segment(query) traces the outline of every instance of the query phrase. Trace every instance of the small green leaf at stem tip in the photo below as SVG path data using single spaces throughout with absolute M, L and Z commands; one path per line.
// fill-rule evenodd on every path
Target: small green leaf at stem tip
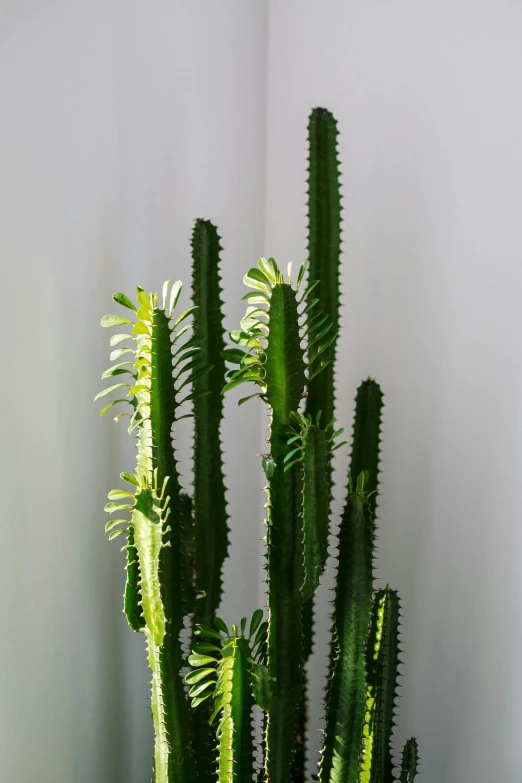
M 98 393 L 94 399 L 94 401 L 95 401 L 108 394 L 114 390 L 118 388 L 124 387 L 128 388 L 128 384 L 123 383 L 119 383 L 109 387 L 105 389 Z
M 243 279 L 245 285 L 255 288 L 261 287 L 262 290 L 270 290 L 272 286 L 270 281 L 266 275 L 259 269 L 254 267 L 249 270 L 245 275 Z
M 221 634 L 217 631 L 205 625 L 197 624 L 195 632 L 196 635 L 200 635 L 206 637 L 215 638 L 221 640 Z
M 110 346 L 113 346 L 118 344 L 127 339 L 132 339 L 132 336 L 129 334 L 119 334 L 115 335 L 112 335 L 110 339 Z
M 184 311 L 176 320 L 173 325 L 174 329 L 175 328 L 185 319 L 195 312 L 198 308 L 197 306 L 193 306 Z
M 258 645 L 262 640 L 268 629 L 268 622 L 264 621 L 262 624 L 259 628 L 256 635 L 254 642 L 254 647 Z
M 151 311 L 151 303 L 149 298 L 143 289 L 137 292 L 137 300 L 141 306 L 143 306 L 146 310 Z
M 248 618 L 244 617 L 241 619 L 240 628 L 241 629 L 240 632 L 241 636 L 245 636 L 244 635 L 247 623 L 247 619 Z
M 99 415 L 102 416 L 111 408 L 115 405 L 119 403 L 123 403 L 130 404 L 130 401 L 127 399 L 118 399 L 113 401 L 106 406 L 102 409 L 100 410 Z
M 207 656 L 195 653 L 192 653 L 188 658 L 188 664 L 192 666 L 197 667 L 212 663 L 217 663 L 217 659 L 211 656 Z
M 263 610 L 257 609 L 253 613 L 250 625 L 249 632 L 249 639 L 256 632 L 260 625 L 262 621 L 263 617 Z
M 105 532 L 107 533 L 111 531 L 111 530 L 119 525 L 123 524 L 128 527 L 129 521 L 130 520 L 126 520 L 119 519 L 115 520 L 111 520 L 105 524 Z
M 308 262 L 306 260 L 301 266 L 298 273 L 296 289 L 299 290 L 302 281 L 307 267 Z
M 133 475 L 127 472 L 124 472 L 120 473 L 120 478 L 125 481 L 137 487 L 139 486 L 139 482 L 137 478 Z
M 168 314 L 170 317 L 177 304 L 182 288 L 182 281 L 178 279 L 173 285 L 171 289 Z
M 110 357 L 110 361 L 114 361 L 121 357 L 123 355 L 130 353 L 134 354 L 135 353 L 134 349 L 133 349 L 129 347 L 125 347 L 127 348 L 123 348 L 117 349 L 111 352 Z
M 127 361 L 113 366 L 109 368 L 102 374 L 101 379 L 105 379 L 124 372 L 133 375 L 132 371 L 126 368 L 134 363 Z
M 211 680 L 211 681 L 199 683 L 190 688 L 189 693 L 189 697 L 194 698 L 199 696 L 206 690 L 207 690 L 215 685 L 215 681 Z
M 268 711 L 271 700 L 271 681 L 267 667 L 255 664 L 252 667 L 252 683 L 253 695 L 257 705 L 264 711 Z
M 120 292 L 116 292 L 112 297 L 115 302 L 135 312 L 136 312 L 136 308 L 132 301 L 124 294 Z
M 132 335 L 141 335 L 150 336 L 151 332 L 150 330 L 143 321 L 138 321 L 134 326 L 132 330 Z
M 240 364 L 243 359 L 249 355 L 244 351 L 238 348 L 232 348 L 230 349 L 226 349 L 221 352 L 221 355 L 227 362 L 235 364 Z
M 150 391 L 149 387 L 143 384 L 137 384 L 129 389 L 128 394 L 128 396 L 132 396 L 136 394 L 140 391 Z
M 221 648 L 209 643 L 198 642 L 193 646 L 193 651 L 197 654 L 203 654 L 210 653 L 214 654 L 216 652 L 221 653 Z
M 124 317 L 112 314 L 109 314 L 104 316 L 101 320 L 101 327 L 110 327 L 118 325 L 127 324 L 132 324 L 132 321 Z
M 108 498 L 111 500 L 115 500 L 127 498 L 134 498 L 134 494 L 125 490 L 117 489 L 113 489 L 108 494 Z
M 242 405 L 248 401 L 254 398 L 261 397 L 263 393 L 259 392 L 240 399 L 238 402 L 238 406 Z
M 122 504 L 115 501 L 111 501 L 105 505 L 104 510 L 107 513 L 113 513 L 116 511 L 125 510 L 125 511 L 129 510 L 130 506 L 129 504 Z
M 166 280 L 163 285 L 162 296 L 162 305 L 164 311 L 166 308 L 166 301 L 170 284 L 170 280 Z
M 108 538 L 109 540 L 110 541 L 119 536 L 126 533 L 126 530 L 122 530 L 121 529 L 117 530 L 114 530 L 110 533 Z
M 216 670 L 212 668 L 207 668 L 203 669 L 199 669 L 195 671 L 191 671 L 187 674 L 185 678 L 185 682 L 190 685 L 195 684 L 204 679 L 210 675 L 216 675 Z
M 215 617 L 214 622 L 215 626 L 224 633 L 228 636 L 230 636 L 230 634 L 229 630 L 227 626 L 221 618 L 217 617 Z

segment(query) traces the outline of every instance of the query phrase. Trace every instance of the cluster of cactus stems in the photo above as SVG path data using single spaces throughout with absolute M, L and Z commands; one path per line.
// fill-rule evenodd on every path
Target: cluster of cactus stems
M 192 236 L 193 306 L 178 314 L 181 282 L 164 284 L 162 298 L 137 286 L 135 303 L 121 292 L 113 296 L 130 314 L 104 316 L 102 326 L 124 326 L 124 332 L 111 337 L 113 365 L 102 376 L 119 380 L 97 396 L 123 390 L 101 413 L 117 405 L 129 405 L 115 419 L 125 416 L 138 445 L 135 472 L 120 474 L 127 488 L 110 491 L 106 512 L 119 515 L 105 526 L 111 539 L 122 535 L 127 558 L 124 609 L 131 630 L 145 634 L 151 678 L 151 706 L 155 735 L 153 783 L 304 783 L 307 758 L 305 743 L 308 707 L 306 665 L 313 646 L 313 600 L 329 556 L 333 452 L 344 444 L 335 423 L 334 367 L 339 325 L 339 280 L 341 212 L 336 122 L 328 110 L 314 109 L 309 121 L 309 263 L 283 272 L 274 259 L 262 260 L 245 275 L 247 308 L 239 329 L 230 333 L 229 348 L 224 338 L 219 266 L 221 247 L 217 228 L 207 220 L 196 220 Z M 390 588 L 375 591 L 373 575 L 382 397 L 378 383 L 368 378 L 358 389 L 346 498 L 337 542 L 337 580 L 333 605 L 331 657 L 325 708 L 326 729 L 316 777 L 322 783 L 392 783 L 414 783 L 418 765 L 417 741 L 409 739 L 399 766 L 395 761 L 392 745 L 399 659 L 399 596 Z M 251 388 L 240 404 L 258 396 L 270 412 L 269 449 L 261 458 L 266 480 L 266 562 L 268 606 L 229 629 L 217 615 L 222 597 L 222 570 L 230 546 L 220 429 L 223 416 L 223 394 L 243 383 Z M 182 493 L 174 444 L 178 420 L 188 416 L 194 419 L 193 494 Z M 188 617 L 192 625 L 191 651 L 187 656 L 180 638 Z M 263 737 L 255 737 L 253 712 L 256 704 L 262 715 Z

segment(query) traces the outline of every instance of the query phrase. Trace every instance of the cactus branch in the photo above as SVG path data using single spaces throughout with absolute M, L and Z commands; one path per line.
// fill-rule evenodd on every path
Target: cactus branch
M 184 514 L 172 437 L 172 430 L 184 402 L 194 397 L 194 393 L 183 396 L 184 387 L 207 369 L 199 364 L 193 338 L 179 342 L 186 329 L 185 322 L 194 309 L 185 310 L 172 324 L 171 319 L 182 285 L 177 282 L 172 288 L 169 306 L 165 303 L 169 285 L 165 284 L 163 306 L 159 307 L 157 294 L 146 294 L 142 288 L 137 288 L 137 308 L 122 294 L 115 294 L 114 300 L 134 311 L 135 321 L 119 316 L 107 316 L 101 321 L 104 326 L 132 324 L 131 336 L 137 346 L 133 349 L 132 382 L 126 384 L 133 409 L 128 432 L 137 431 L 137 463 L 135 475 L 122 474 L 122 478 L 135 486 L 135 494 L 116 489 L 111 493 L 107 511 L 128 510 L 132 515 L 127 527 L 130 535 L 127 543 L 133 569 L 127 576 L 125 606 L 134 626 L 141 627 L 146 636 L 152 673 L 152 705 L 156 733 L 155 756 L 155 783 L 191 783 L 196 779 L 193 758 L 188 739 L 188 706 L 180 675 L 183 659 L 179 636 L 183 627 L 186 586 L 186 570 L 183 550 Z M 131 602 L 138 597 L 145 625 L 136 621 L 137 607 Z M 113 345 L 130 336 L 122 335 L 110 340 Z M 126 531 L 111 530 L 110 538 Z M 131 504 L 117 502 L 119 498 L 131 500 Z
M 221 390 L 225 382 L 225 361 L 221 353 L 225 349 L 219 269 L 221 245 L 216 227 L 209 221 L 198 219 L 195 223 L 191 241 L 193 265 L 192 280 L 194 305 L 198 307 L 194 314 L 193 327 L 194 337 L 200 350 L 198 357 L 204 366 L 211 368 L 210 372 L 199 377 L 193 384 L 198 396 L 194 403 L 195 426 L 194 431 L 194 545 L 195 595 L 193 624 L 211 626 L 222 597 L 222 569 L 228 550 L 228 528 L 220 430 L 223 416 L 223 401 Z M 198 772 L 202 781 L 210 780 L 214 773 L 215 764 L 214 760 L 215 736 L 209 721 L 209 703 L 205 702 L 192 711 L 192 738 Z
M 293 745 L 296 710 L 301 694 L 303 654 L 301 613 L 303 597 L 300 589 L 304 581 L 304 558 L 302 524 L 302 474 L 300 462 L 292 464 L 292 446 L 288 444 L 289 427 L 299 407 L 307 380 L 325 367 L 324 353 L 335 337 L 327 317 L 309 299 L 309 290 L 300 294 L 305 268 L 301 266 L 294 289 L 285 279 L 274 259 L 260 259 L 258 267 L 250 270 L 243 280 L 255 291 L 247 295 L 249 304 L 239 331 L 230 333 L 238 348 L 224 353 L 230 362 L 239 364 L 239 370 L 230 373 L 225 390 L 246 382 L 253 382 L 259 390 L 257 394 L 271 407 L 270 455 L 265 458 L 265 470 L 269 482 L 267 490 L 268 500 L 267 563 L 269 595 L 268 668 L 274 687 L 268 714 L 265 774 L 270 783 L 288 783 L 293 756 Z M 308 362 L 301 344 L 307 338 Z
M 341 237 L 341 208 L 339 164 L 337 152 L 337 122 L 327 109 L 315 108 L 310 115 L 308 128 L 309 138 L 308 219 L 309 236 L 308 241 L 308 252 L 310 279 L 321 281 L 314 293 L 319 299 L 319 307 L 329 314 L 335 332 L 339 327 L 339 280 Z M 321 375 L 310 382 L 308 388 L 307 412 L 315 416 L 321 410 L 326 421 L 334 417 L 334 385 L 333 376 L 336 341 L 328 347 L 325 357 L 333 361 Z
M 350 488 L 347 502 L 342 518 L 340 531 L 337 582 L 334 606 L 334 653 L 328 690 L 325 740 L 320 765 L 320 783 L 357 783 L 359 776 L 361 741 L 365 716 L 365 698 L 366 678 L 364 653 L 372 604 L 373 522 L 365 489 L 367 475 L 364 471 L 358 476 L 356 489 Z
M 400 783 L 414 783 L 416 776 L 419 762 L 418 745 L 415 738 L 411 738 L 406 741 L 403 752 L 401 768 Z
M 363 763 L 361 783 L 393 783 L 394 779 L 391 741 L 394 724 L 395 706 L 399 659 L 399 647 L 400 607 L 397 593 L 388 587 L 376 593 L 367 651 L 367 673 L 368 677 L 367 704 L 367 723 L 365 727 Z
M 233 625 L 231 634 L 222 620 L 216 618 L 216 627 L 220 629 L 220 633 L 211 628 L 199 625 L 196 632 L 204 639 L 218 639 L 217 643 L 208 642 L 196 643 L 188 661 L 194 669 L 186 677 L 186 681 L 191 687 L 189 693 L 194 708 L 212 696 L 214 709 L 210 719 L 212 724 L 220 716 L 217 729 L 218 749 L 218 783 L 251 783 L 254 771 L 253 756 L 254 755 L 252 713 L 254 702 L 254 688 L 260 688 L 252 682 L 266 679 L 260 672 L 265 670 L 263 665 L 257 662 L 266 643 L 266 626 L 254 636 L 257 626 L 255 620 L 262 616 L 262 612 L 257 611 L 252 619 L 249 638 L 243 634 L 247 622 L 243 620 L 241 632 Z

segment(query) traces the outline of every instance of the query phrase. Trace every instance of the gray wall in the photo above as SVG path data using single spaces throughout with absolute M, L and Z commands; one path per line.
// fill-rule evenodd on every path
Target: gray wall
M 304 160 L 306 153 L 305 123 L 310 106 L 327 105 L 339 119 L 345 217 L 342 285 L 344 309 L 338 378 L 338 419 L 350 424 L 356 385 L 369 374 L 379 380 L 385 392 L 378 576 L 399 590 L 403 598 L 405 663 L 398 733 L 399 741 L 412 733 L 420 738 L 424 783 L 480 783 L 522 780 L 521 637 L 522 365 L 522 106 L 519 85 L 522 68 L 522 5 L 510 2 L 396 1 L 277 0 L 270 4 L 266 245 L 276 257 L 304 257 L 306 250 Z M 344 477 L 340 471 L 336 496 L 342 498 Z M 311 665 L 315 675 L 321 668 L 318 658 Z M 323 594 L 323 627 L 328 606 Z
M 0 455 L 3 622 L 0 629 L 0 779 L 12 783 L 141 783 L 149 778 L 151 746 L 143 640 L 129 632 L 121 612 L 122 556 L 103 534 L 105 493 L 134 461 L 124 426 L 99 418 L 93 399 L 108 361 L 108 335 L 97 326 L 115 289 L 131 290 L 135 282 L 157 289 L 166 278 L 189 280 L 189 236 L 194 216 L 210 217 L 219 224 L 224 240 L 227 328 L 234 327 L 242 311 L 242 273 L 262 254 L 300 261 L 306 254 L 305 188 L 306 122 L 311 106 L 327 105 L 339 119 L 345 205 L 342 326 L 337 419 L 349 426 L 356 385 L 370 373 L 386 390 L 379 576 L 403 594 L 405 662 L 398 736 L 419 735 L 425 783 L 486 783 L 521 779 L 520 731 L 522 726 L 520 534 L 521 388 L 522 109 L 518 94 L 522 62 L 522 7 L 507 0 L 462 2 L 292 0 L 148 1 L 3 0 L 0 4 L 0 249 L 4 320 L 3 447 Z M 260 406 L 237 409 L 230 395 L 225 443 L 234 554 L 226 572 L 225 618 L 236 618 L 263 603 L 260 566 L 262 503 L 257 457 L 268 423 Z M 320 692 L 325 641 L 312 665 L 316 694 Z M 341 504 L 347 451 L 339 455 L 336 498 Z M 320 628 L 327 627 L 327 594 L 324 588 L 319 602 Z M 182 456 L 187 457 L 188 426 L 181 433 Z M 316 738 L 320 717 L 317 709 L 310 735 Z

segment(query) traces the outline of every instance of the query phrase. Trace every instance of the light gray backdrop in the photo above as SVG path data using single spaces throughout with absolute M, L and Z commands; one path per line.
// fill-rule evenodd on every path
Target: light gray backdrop
M 0 0 L 0 260 L 3 286 L 2 491 L 0 586 L 5 616 L 0 628 L 0 779 L 9 783 L 142 783 L 149 779 L 151 749 L 145 657 L 140 638 L 128 632 L 120 609 L 124 575 L 118 544 L 108 545 L 103 533 L 105 493 L 134 461 L 124 426 L 99 418 L 93 399 L 108 358 L 107 334 L 97 326 L 114 290 L 138 283 L 157 289 L 165 278 L 189 277 L 189 237 L 194 217 L 213 218 L 223 233 L 226 326 L 233 329 L 241 313 L 242 273 L 262 254 L 300 261 L 306 256 L 305 164 L 307 115 L 312 105 L 328 106 L 339 119 L 345 213 L 342 280 L 344 309 L 338 380 L 338 420 L 350 425 L 356 385 L 369 374 L 380 380 L 386 393 L 379 575 L 403 594 L 405 662 L 398 740 L 414 732 L 420 739 L 425 783 L 483 783 L 520 780 L 522 773 L 521 585 L 521 473 L 522 111 L 519 86 L 522 69 L 522 6 L 505 0 L 440 0 L 436 3 L 337 0 L 190 0 L 90 0 Z M 261 580 L 262 492 L 257 458 L 268 423 L 260 405 L 236 409 L 233 394 L 227 403 L 226 469 L 233 529 L 233 559 L 227 567 L 225 618 L 237 618 L 264 601 Z M 312 667 L 316 698 L 323 683 L 325 639 L 319 632 L 319 651 Z M 319 628 L 327 628 L 329 573 L 319 600 Z M 342 501 L 346 450 L 338 458 L 336 500 Z M 187 457 L 188 426 L 181 434 L 182 455 Z M 310 735 L 316 739 L 320 716 L 316 708 Z

